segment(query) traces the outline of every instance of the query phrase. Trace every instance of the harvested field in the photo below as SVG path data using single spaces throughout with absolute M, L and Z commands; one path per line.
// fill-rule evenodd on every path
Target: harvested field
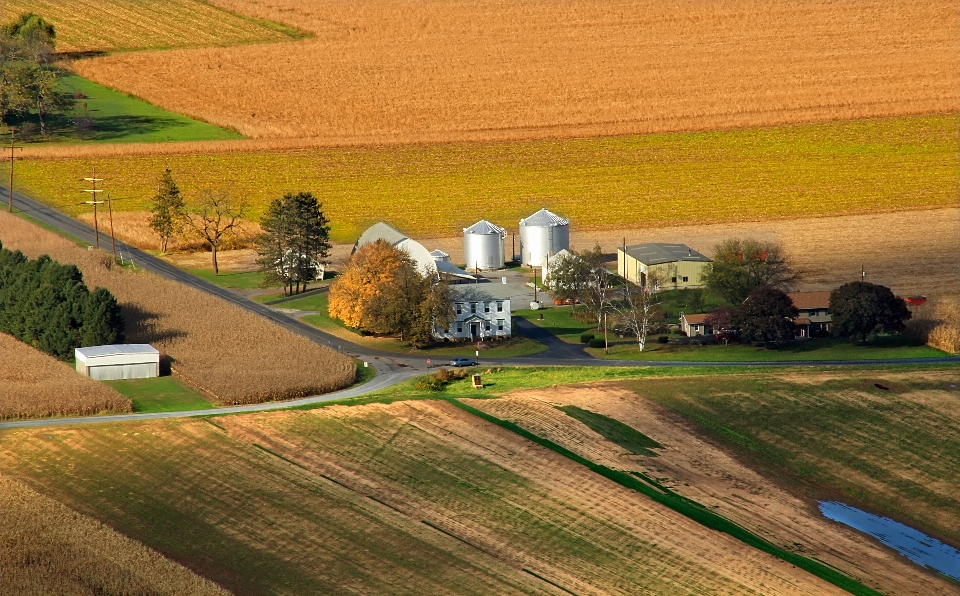
M 103 52 L 184 47 L 223 46 L 264 42 L 288 41 L 293 37 L 299 37 L 295 29 L 234 14 L 205 2 L 193 0 L 5 0 L 0 6 L 0 22 L 7 22 L 25 12 L 38 13 L 55 25 L 57 34 L 57 51 L 66 53 Z
M 255 315 L 209 295 L 148 273 L 134 273 L 118 267 L 110 268 L 111 256 L 101 251 L 83 249 L 63 238 L 10 214 L 0 212 L 0 241 L 11 250 L 19 249 L 32 258 L 46 253 L 59 262 L 77 264 L 90 287 L 101 286 L 110 290 L 120 303 L 127 325 L 126 340 L 131 343 L 149 343 L 170 358 L 173 372 L 196 389 L 225 404 L 250 403 L 299 397 L 336 390 L 353 382 L 356 372 L 353 360 L 283 329 Z
M 685 3 L 681 12 L 669 2 L 526 2 L 512 5 L 489 1 L 412 3 L 383 0 L 370 2 L 285 0 L 215 0 L 219 7 L 309 30 L 316 38 L 296 43 L 117 54 L 73 63 L 77 73 L 172 110 L 237 130 L 250 137 L 314 137 L 329 142 L 366 143 L 608 135 L 763 126 L 802 122 L 954 111 L 960 109 L 960 7 L 950 0 L 786 3 L 769 0 Z
M 131 401 L 108 386 L 77 373 L 74 368 L 4 333 L 0 333 L 0 406 L 0 419 L 74 415 L 92 415 L 100 413 L 123 413 L 132 411 Z
M 808 498 L 800 497 L 746 465 L 727 450 L 699 436 L 696 428 L 687 420 L 632 391 L 616 385 L 605 383 L 547 390 L 528 390 L 495 400 L 463 400 L 472 406 L 517 424 L 540 436 L 556 442 L 590 460 L 612 468 L 643 473 L 678 493 L 705 505 L 773 543 L 793 552 L 824 561 L 885 594 L 916 594 L 951 593 L 955 586 L 937 575 L 920 569 L 898 555 L 846 528 L 823 519 Z M 661 444 L 656 457 L 631 455 L 553 406 L 562 404 L 578 406 L 623 421 Z M 690 384 L 690 379 L 652 380 L 630 382 L 631 387 L 641 390 L 648 382 L 679 385 Z M 940 416 L 944 402 L 935 397 L 932 413 Z M 723 383 L 737 383 L 737 377 L 724 377 Z M 710 379 L 699 378 L 697 384 L 710 384 Z M 929 405 L 929 395 L 916 401 Z M 944 512 L 949 512 L 950 504 L 940 503 Z
M 3 571 L 3 582 L 0 586 L 0 594 L 23 596 L 43 596 L 54 594 L 63 596 L 95 594 L 104 595 L 149 594 L 168 595 L 228 595 L 226 591 L 139 543 L 120 534 L 89 517 L 77 513 L 57 502 L 41 495 L 4 475 L 0 475 L 0 545 L 0 567 Z
M 497 593 L 662 594 L 710 593 L 837 594 L 845 593 L 800 570 L 694 522 L 549 451 L 442 402 L 422 401 L 219 418 L 214 423 L 198 420 L 53 430 L 53 440 L 39 440 L 36 430 L 5 432 L 0 468 L 189 566 L 202 564 L 206 576 L 240 593 Z
M 908 323 L 907 333 L 942 351 L 954 354 L 960 353 L 960 295 L 955 295 L 944 298 L 940 298 L 930 301 L 918 307 L 911 307 L 913 317 Z
M 352 243 L 368 225 L 382 218 L 416 238 L 454 236 L 483 216 L 514 231 L 517 221 L 543 206 L 572 219 L 575 231 L 743 222 L 958 207 L 960 143 L 957 134 L 960 116 L 911 117 L 750 130 L 588 139 L 361 148 L 332 148 L 291 151 L 168 154 L 112 155 L 113 149 L 99 157 L 96 151 L 77 158 L 27 159 L 17 164 L 17 187 L 75 217 L 88 208 L 79 204 L 79 181 L 95 166 L 121 211 L 147 211 L 159 174 L 169 166 L 188 203 L 197 199 L 202 188 L 224 189 L 250 202 L 252 219 L 258 218 L 270 201 L 286 192 L 310 191 L 322 201 L 336 241 Z

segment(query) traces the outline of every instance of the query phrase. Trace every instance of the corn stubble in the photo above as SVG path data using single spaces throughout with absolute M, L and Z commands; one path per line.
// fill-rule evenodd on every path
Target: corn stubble
M 81 375 L 68 365 L 4 333 L 0 333 L 0 357 L 2 361 L 0 368 L 0 419 L 76 415 L 92 415 L 100 413 L 120 413 L 132 411 L 131 401 L 112 388 Z
M 8 477 L 0 476 L 0 546 L 1 594 L 26 596 L 55 594 L 65 596 L 94 594 L 111 595 L 133 594 L 227 596 L 228 592 L 140 543 L 124 536 L 102 524 L 32 490 Z
M 912 0 L 779 2 L 775 0 L 667 2 L 549 2 L 410 2 L 333 0 L 320 3 L 306 0 L 214 0 L 214 4 L 241 13 L 310 30 L 316 37 L 300 42 L 173 50 L 161 53 L 122 53 L 76 62 L 71 67 L 79 74 L 174 111 L 235 129 L 253 138 L 318 138 L 337 143 L 428 142 L 607 135 L 765 126 L 791 123 L 956 111 L 960 106 L 960 4 L 950 0 Z
M 127 325 L 126 341 L 130 343 L 149 343 L 170 358 L 173 372 L 187 383 L 224 404 L 241 404 L 302 397 L 336 390 L 353 382 L 357 371 L 352 360 L 289 332 L 257 316 L 207 294 L 151 274 L 137 273 L 110 266 L 111 257 L 102 251 L 82 249 L 71 242 L 12 215 L 0 212 L 0 239 L 7 248 L 20 250 L 34 258 L 44 253 L 61 262 L 75 263 L 81 270 L 88 285 L 105 287 L 111 291 L 121 304 Z

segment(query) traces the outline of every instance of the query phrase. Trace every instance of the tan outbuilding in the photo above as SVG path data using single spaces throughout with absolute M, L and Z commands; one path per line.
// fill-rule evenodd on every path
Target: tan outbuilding
M 618 273 L 629 281 L 642 286 L 646 285 L 649 276 L 658 281 L 660 289 L 700 288 L 704 285 L 702 278 L 706 268 L 713 260 L 683 244 L 647 243 L 618 248 Z

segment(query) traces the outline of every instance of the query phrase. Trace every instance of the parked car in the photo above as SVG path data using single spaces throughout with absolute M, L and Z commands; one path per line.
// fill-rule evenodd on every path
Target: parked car
M 477 364 L 476 360 L 460 357 L 462 358 L 456 358 L 450 361 L 450 365 L 455 367 L 476 366 Z

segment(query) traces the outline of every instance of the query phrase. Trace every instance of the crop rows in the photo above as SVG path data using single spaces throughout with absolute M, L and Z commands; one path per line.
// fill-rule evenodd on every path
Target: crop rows
M 133 0 L 5 0 L 0 9 L 0 20 L 7 21 L 24 12 L 38 13 L 55 25 L 57 34 L 57 50 L 63 52 L 96 52 L 143 49 L 158 49 L 178 47 L 221 46 L 238 44 L 290 40 L 289 36 L 276 29 L 196 0 L 155 0 L 148 2 Z
M 0 241 L 11 250 L 19 249 L 32 258 L 46 253 L 59 262 L 77 264 L 89 286 L 107 288 L 120 302 L 127 325 L 126 340 L 130 343 L 150 343 L 170 359 L 172 370 L 186 382 L 222 403 L 235 404 L 294 398 L 336 390 L 353 382 L 357 370 L 352 360 L 283 329 L 258 316 L 202 292 L 148 273 L 135 273 L 110 265 L 111 259 L 101 251 L 87 251 L 60 237 L 12 215 L 1 213 Z
M 18 187 L 73 216 L 82 213 L 80 180 L 95 168 L 114 199 L 116 210 L 146 212 L 162 169 L 170 167 L 188 203 L 205 187 L 223 188 L 249 202 L 253 219 L 261 214 L 270 200 L 292 191 L 309 191 L 319 198 L 333 224 L 333 240 L 352 243 L 369 224 L 384 219 L 413 237 L 453 236 L 482 217 L 515 231 L 518 220 L 543 206 L 571 219 L 575 230 L 628 228 L 814 217 L 956 206 L 956 188 L 960 186 L 958 116 L 922 116 L 753 130 L 586 139 L 364 148 L 321 148 L 271 151 L 167 154 L 161 146 L 154 155 L 138 149 L 130 157 L 114 151 L 73 158 L 33 158 L 17 163 Z
M 0 334 L 0 419 L 74 415 L 91 415 L 104 412 L 113 413 L 131 412 L 131 401 L 110 387 L 79 374 L 70 366 L 4 333 Z
M 120 534 L 89 517 L 83 516 L 55 501 L 43 496 L 6 476 L 0 476 L 0 545 L 0 567 L 3 571 L 0 593 L 23 596 L 100 594 L 104 595 L 153 594 L 212 596 L 225 596 L 229 593 L 140 543 Z
M 317 138 L 332 142 L 445 142 L 454 140 L 588 136 L 766 126 L 792 123 L 956 111 L 960 106 L 960 7 L 951 0 L 879 0 L 872 2 L 783 2 L 768 0 L 686 3 L 681 11 L 668 2 L 555 2 L 539 0 L 517 4 L 444 2 L 428 3 L 334 0 L 319 5 L 309 0 L 216 0 L 217 5 L 311 31 L 315 37 L 295 44 L 269 44 L 117 54 L 78 62 L 73 67 L 79 74 L 179 113 L 237 130 L 251 138 Z

